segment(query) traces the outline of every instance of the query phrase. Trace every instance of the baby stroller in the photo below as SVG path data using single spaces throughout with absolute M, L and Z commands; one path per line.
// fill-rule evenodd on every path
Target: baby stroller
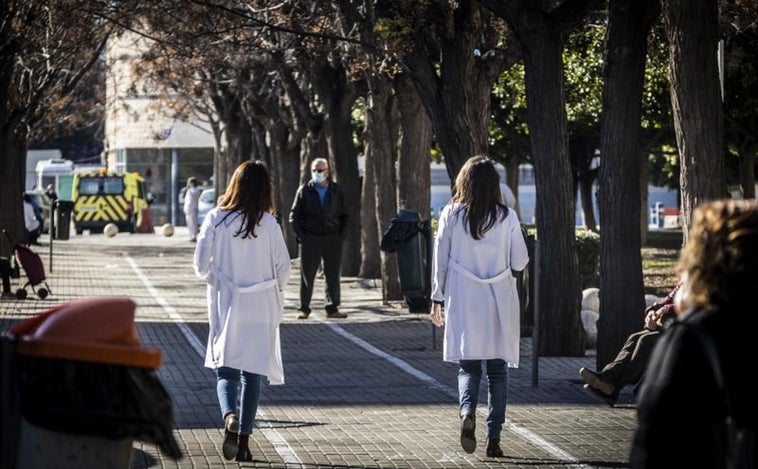
M 16 299 L 25 299 L 27 296 L 27 287 L 31 286 L 32 291 L 38 295 L 40 299 L 45 299 L 51 292 L 50 288 L 46 282 L 45 272 L 41 257 L 36 253 L 27 247 L 20 244 L 16 244 L 11 238 L 9 233 L 4 230 L 5 234 L 13 247 L 15 257 L 23 269 L 28 279 L 22 288 L 16 289 Z M 40 284 L 44 284 L 45 288 L 34 289 Z

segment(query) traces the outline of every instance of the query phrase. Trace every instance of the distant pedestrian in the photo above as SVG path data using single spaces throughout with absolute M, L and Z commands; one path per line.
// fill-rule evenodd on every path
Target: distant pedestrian
M 26 231 L 27 244 L 35 245 L 39 245 L 38 239 L 41 233 L 41 224 L 34 206 L 32 197 L 28 194 L 24 193 L 23 198 L 24 219 Z
M 758 317 L 755 313 L 755 293 L 758 289 L 758 203 L 754 200 L 721 200 L 704 203 L 695 208 L 687 243 L 681 251 L 678 267 L 683 284 L 674 298 L 678 319 L 663 335 L 654 349 L 638 399 L 637 422 L 630 455 L 630 467 L 635 468 L 757 468 L 758 403 L 751 368 L 758 360 L 758 354 L 753 346 L 758 328 Z M 729 456 L 737 446 L 731 436 L 738 436 L 745 451 L 741 464 L 733 464 Z M 733 423 L 733 429 L 727 427 L 728 417 Z
M 268 172 L 261 162 L 247 161 L 238 166 L 219 205 L 211 210 L 204 220 L 195 251 L 193 264 L 196 275 L 207 281 L 209 332 L 205 361 L 205 367 L 216 369 L 217 392 L 225 430 L 222 448 L 226 460 L 253 461 L 249 443 L 260 399 L 262 377 L 267 376 L 270 385 L 284 384 L 279 327 L 283 313 L 283 291 L 289 278 L 291 262 L 281 229 L 273 215 L 275 209 L 272 196 L 272 187 Z M 237 407 L 238 395 L 242 399 Z
M 323 260 L 323 270 L 326 282 L 326 318 L 346 318 L 346 314 L 339 312 L 340 298 L 340 273 L 343 244 L 348 230 L 348 215 L 342 190 L 338 184 L 332 181 L 327 159 L 317 158 L 311 164 L 311 180 L 304 184 L 298 189 L 290 213 L 290 222 L 300 245 L 301 280 L 300 285 L 300 303 L 297 319 L 307 319 L 311 312 L 310 304 L 317 271 Z
M 441 211 L 434 249 L 431 321 L 438 327 L 445 326 L 443 360 L 458 364 L 459 415 L 461 420 L 460 441 L 465 452 L 473 453 L 476 447 L 475 422 L 483 364 L 486 368 L 488 387 L 487 441 L 485 449 L 487 457 L 504 457 L 499 440 L 505 418 L 507 367 L 517 367 L 519 362 L 520 310 L 515 273 L 523 270 L 528 262 L 527 248 L 516 212 L 504 205 L 500 193 L 499 176 L 492 160 L 481 155 L 468 159 L 457 176 L 452 199 Z M 445 305 L 445 318 L 441 313 Z
M 46 188 L 45 192 L 45 196 L 48 198 L 51 208 L 57 200 L 58 196 L 53 185 L 49 184 Z
M 189 177 L 187 181 L 183 208 L 187 225 L 189 240 L 193 242 L 196 241 L 199 228 L 198 214 L 199 204 L 199 198 L 202 192 L 196 177 Z

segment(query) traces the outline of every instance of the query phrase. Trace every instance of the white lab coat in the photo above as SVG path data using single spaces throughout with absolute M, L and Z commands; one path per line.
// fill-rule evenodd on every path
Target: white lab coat
M 198 186 L 191 186 L 187 188 L 184 199 L 184 206 L 183 208 L 188 229 L 189 240 L 195 240 L 198 232 L 198 218 L 199 198 L 203 189 Z
M 478 241 L 469 236 L 463 217 L 464 209 L 460 204 L 449 204 L 441 211 L 434 249 L 432 299 L 445 302 L 445 327 L 443 357 L 445 361 L 457 363 L 463 359 L 504 359 L 510 367 L 519 367 L 520 311 L 515 279 L 511 270 L 523 270 L 528 262 L 528 253 L 517 215 L 514 210 L 509 210 L 507 217 L 495 225 Z
M 214 207 L 205 217 L 198 239 L 193 264 L 196 275 L 208 282 L 207 299 L 209 327 L 209 335 L 204 366 L 211 368 L 229 367 L 267 376 L 269 384 L 284 384 L 279 329 L 283 313 L 283 291 L 289 278 L 291 267 L 290 257 L 281 230 L 274 216 L 265 213 L 255 230 L 256 238 L 244 238 L 234 235 L 241 226 L 241 215 Z

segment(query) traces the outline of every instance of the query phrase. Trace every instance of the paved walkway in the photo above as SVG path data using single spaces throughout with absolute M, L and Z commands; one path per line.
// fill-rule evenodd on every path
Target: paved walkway
M 435 350 L 431 325 L 423 315 L 410 314 L 400 305 L 382 306 L 380 282 L 343 278 L 341 311 L 350 314 L 346 320 L 326 320 L 323 308 L 321 279 L 316 285 L 312 316 L 304 322 L 296 319 L 299 277 L 295 260 L 293 274 L 285 295 L 285 318 L 281 330 L 286 385 L 265 387 L 251 446 L 255 461 L 242 467 L 301 468 L 504 468 L 625 467 L 635 421 L 633 397 L 623 393 L 622 404 L 611 410 L 583 392 L 577 370 L 582 366 L 594 367 L 594 357 L 538 359 L 538 384 L 534 387 L 530 339 L 522 339 L 521 368 L 510 370 L 506 427 L 502 435 L 503 459 L 486 458 L 483 450 L 486 392 L 480 400 L 477 451 L 470 455 L 461 450 L 458 439 L 456 366 L 441 361 L 441 329 L 437 331 Z M 0 300 L 0 330 L 61 302 L 83 297 L 125 295 L 137 302 L 138 331 L 143 344 L 163 350 L 163 364 L 158 374 L 174 400 L 175 434 L 185 455 L 179 462 L 166 458 L 152 445 L 134 442 L 133 468 L 205 468 L 240 467 L 240 463 L 225 461 L 221 455 L 222 423 L 216 398 L 214 373 L 202 365 L 207 332 L 204 284 L 193 276 L 191 265 L 194 244 L 187 241 L 186 232 L 179 228 L 175 236 L 120 234 L 113 238 L 96 235 L 73 236 L 69 241 L 54 241 L 52 263 L 47 237 L 42 237 L 43 246 L 33 247 L 43 258 L 52 295 L 43 301 L 32 294 L 25 300 Z

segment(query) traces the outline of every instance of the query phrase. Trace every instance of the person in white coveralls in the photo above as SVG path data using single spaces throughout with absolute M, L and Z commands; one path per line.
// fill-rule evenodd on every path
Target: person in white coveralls
M 483 364 L 486 368 L 488 386 L 488 409 L 485 453 L 489 457 L 503 457 L 499 436 L 505 419 L 507 367 L 517 367 L 519 362 L 520 310 L 514 273 L 523 270 L 528 262 L 528 254 L 517 213 L 502 202 L 498 173 L 492 160 L 483 156 L 474 156 L 465 163 L 456 178 L 453 197 L 441 212 L 434 247 L 431 320 L 438 327 L 445 326 L 443 360 L 459 364 L 458 379 L 461 447 L 469 454 L 476 449 L 475 420 Z
M 189 177 L 187 182 L 183 208 L 187 225 L 189 240 L 195 242 L 197 237 L 199 225 L 198 219 L 199 205 L 199 199 L 202 192 L 202 188 L 199 185 L 197 178 L 193 177 Z
M 222 451 L 226 460 L 253 461 L 249 443 L 260 399 L 262 377 L 266 376 L 270 385 L 284 384 L 279 328 L 283 313 L 283 291 L 290 276 L 291 262 L 281 229 L 276 219 L 270 178 L 266 168 L 260 161 L 246 161 L 238 166 L 225 193 L 217 206 L 208 213 L 202 225 L 194 255 L 193 265 L 196 275 L 207 282 L 209 335 L 204 365 L 217 371 L 217 392 L 225 429 Z M 237 395 L 242 398 L 237 409 Z

